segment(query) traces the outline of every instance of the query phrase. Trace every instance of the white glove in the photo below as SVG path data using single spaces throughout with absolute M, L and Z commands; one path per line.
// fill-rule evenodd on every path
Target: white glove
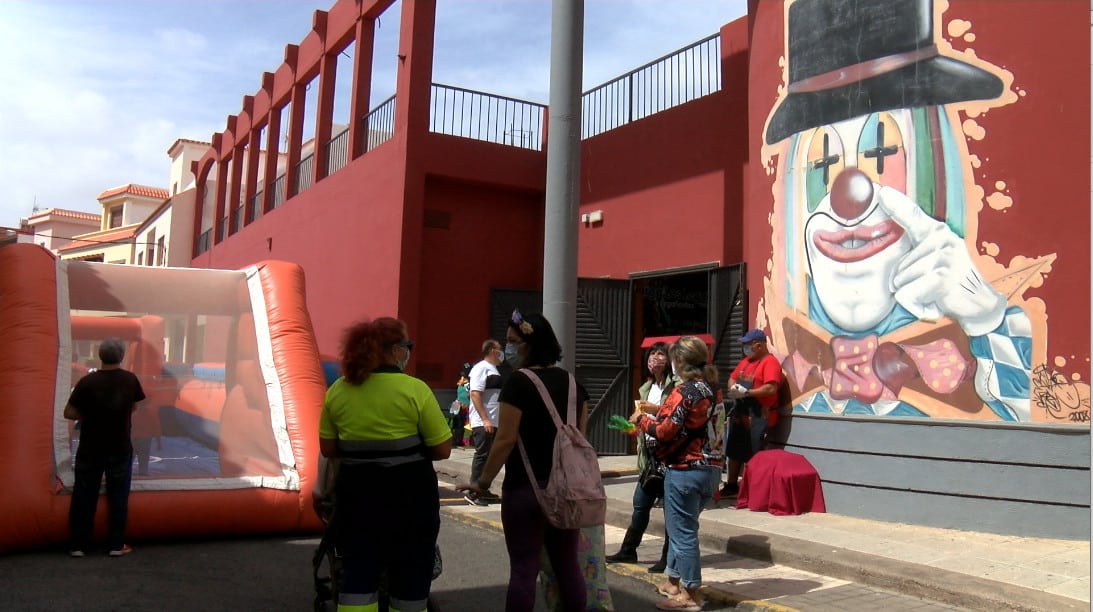
M 892 277 L 890 289 L 898 303 L 919 319 L 933 321 L 944 315 L 953 318 L 969 336 L 982 336 L 996 329 L 1002 323 L 1007 300 L 982 279 L 972 262 L 966 244 L 947 225 L 928 216 L 915 202 L 894 188 L 882 187 L 879 194 L 879 206 L 904 229 L 913 247 L 899 262 Z
M 739 399 L 745 397 L 747 393 L 748 389 L 738 383 L 728 389 L 727 393 L 727 397 L 731 399 Z

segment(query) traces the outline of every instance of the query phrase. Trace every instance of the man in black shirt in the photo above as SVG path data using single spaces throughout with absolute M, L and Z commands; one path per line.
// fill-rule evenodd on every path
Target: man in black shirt
M 90 544 L 100 485 L 105 473 L 109 518 L 109 556 L 123 556 L 132 550 L 124 541 L 133 459 L 133 449 L 131 441 L 131 416 L 138 403 L 146 398 L 137 376 L 119 366 L 126 351 L 121 341 L 110 337 L 101 343 L 98 351 L 102 365 L 100 369 L 85 376 L 77 382 L 64 409 L 64 418 L 78 421 L 80 440 L 75 462 L 75 484 L 70 505 L 69 524 L 71 541 L 70 556 L 82 557 Z

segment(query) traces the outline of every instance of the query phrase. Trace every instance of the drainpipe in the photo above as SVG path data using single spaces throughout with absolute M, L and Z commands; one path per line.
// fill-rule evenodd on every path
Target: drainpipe
M 575 362 L 577 271 L 577 230 L 579 201 L 580 136 L 584 0 L 553 0 L 552 5 L 550 78 L 545 206 L 543 292 L 543 313 L 554 328 L 563 349 L 562 367 L 572 372 Z

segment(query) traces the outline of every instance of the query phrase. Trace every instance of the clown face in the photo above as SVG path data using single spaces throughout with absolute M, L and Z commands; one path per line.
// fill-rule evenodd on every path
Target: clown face
M 883 186 L 907 193 L 908 175 L 915 170 L 907 166 L 909 144 L 904 143 L 903 126 L 910 126 L 912 118 L 908 110 L 895 110 L 851 119 L 800 134 L 797 139 L 796 189 L 793 194 L 802 222 L 803 247 L 811 280 L 821 308 L 830 320 L 843 330 L 855 333 L 873 328 L 893 311 L 897 303 L 892 281 L 898 264 L 913 246 L 904 231 L 881 204 Z

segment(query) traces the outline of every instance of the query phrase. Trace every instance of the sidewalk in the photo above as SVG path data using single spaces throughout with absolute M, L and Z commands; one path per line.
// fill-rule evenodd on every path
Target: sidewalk
M 774 604 L 790 592 L 798 604 L 807 601 L 807 592 L 829 588 L 834 584 L 857 583 L 958 607 L 985 610 L 1022 610 L 1051 612 L 1090 609 L 1090 543 L 968 532 L 852 518 L 829 513 L 782 516 L 736 509 L 723 500 L 702 513 L 700 536 L 703 549 L 758 560 L 747 567 L 735 562 L 728 574 L 719 567 L 704 571 L 705 581 L 725 602 L 748 602 L 751 609 L 787 609 Z M 636 472 L 634 456 L 612 456 L 599 458 L 608 497 L 608 549 L 620 542 L 622 532 L 629 523 Z M 464 482 L 469 478 L 472 449 L 456 448 L 449 459 L 435 464 L 441 481 Z M 654 537 L 663 533 L 663 514 L 655 510 L 645 537 L 638 558 L 651 560 L 659 555 L 660 538 Z M 503 471 L 493 489 L 499 493 Z M 769 607 L 753 605 L 775 599 Z

